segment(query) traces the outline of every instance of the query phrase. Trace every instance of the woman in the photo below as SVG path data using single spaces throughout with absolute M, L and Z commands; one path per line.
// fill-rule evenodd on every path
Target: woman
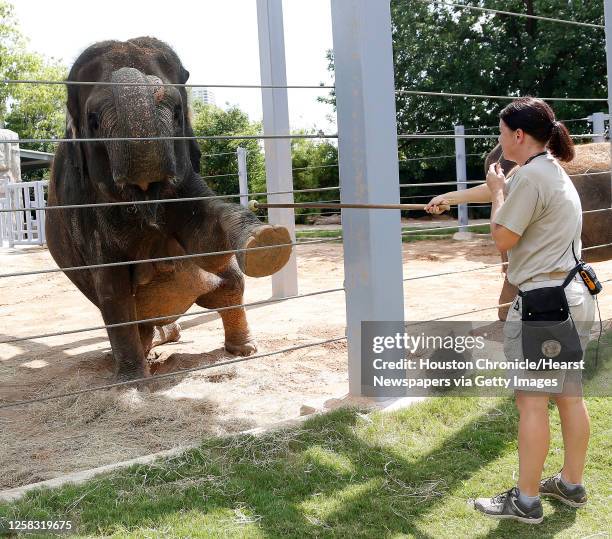
M 490 166 L 485 184 L 471 189 L 438 196 L 431 200 L 426 209 L 431 213 L 440 213 L 440 205 L 451 199 L 460 202 L 492 202 L 491 219 L 491 234 L 499 250 L 508 252 L 507 279 L 522 291 L 561 285 L 568 273 L 577 264 L 571 250 L 580 259 L 582 215 L 579 197 L 571 181 L 556 159 L 569 162 L 574 156 L 573 143 L 565 126 L 556 120 L 552 109 L 542 100 L 526 97 L 514 101 L 500 113 L 500 142 L 505 159 L 516 162 L 520 168 L 507 181 L 498 162 Z M 557 386 L 548 393 L 524 388 L 515 390 L 515 400 L 520 415 L 518 431 L 519 469 L 518 486 L 491 498 L 479 498 L 474 501 L 474 508 L 492 518 L 509 518 L 528 523 L 540 523 L 544 519 L 540 496 L 551 496 L 572 507 L 583 507 L 588 499 L 582 481 L 590 430 L 588 413 L 581 393 L 581 371 L 523 371 L 520 376 L 550 379 Z M 571 313 L 577 327 L 583 351 L 588 341 L 594 318 L 594 301 L 580 277 L 575 277 L 565 289 Z M 549 449 L 549 427 L 548 406 L 550 397 L 554 400 L 560 415 L 564 445 L 564 461 L 562 470 L 554 476 L 541 480 L 544 463 Z M 510 309 L 504 329 L 504 348 L 507 354 L 520 340 L 521 298 L 517 296 Z

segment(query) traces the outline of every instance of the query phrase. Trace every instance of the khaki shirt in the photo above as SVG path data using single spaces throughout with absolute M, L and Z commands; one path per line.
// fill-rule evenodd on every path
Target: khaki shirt
M 507 182 L 504 190 L 506 199 L 493 221 L 522 236 L 508 252 L 507 278 L 511 284 L 518 286 L 538 274 L 571 270 L 575 265 L 571 244 L 574 240 L 574 252 L 579 259 L 581 252 L 582 209 L 578 194 L 571 180 L 553 156 L 548 154 L 537 157 L 519 169 Z

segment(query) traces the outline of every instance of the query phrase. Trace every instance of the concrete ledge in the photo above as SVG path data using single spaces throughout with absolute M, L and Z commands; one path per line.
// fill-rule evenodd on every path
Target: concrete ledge
M 464 232 L 460 231 L 453 234 L 452 238 L 454 239 L 452 240 L 463 241 L 470 240 L 474 238 L 474 234 L 471 232 Z

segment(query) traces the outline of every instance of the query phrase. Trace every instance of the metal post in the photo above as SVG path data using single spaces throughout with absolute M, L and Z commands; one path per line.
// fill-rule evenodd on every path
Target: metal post
M 14 243 L 17 238 L 17 229 L 19 222 L 18 218 L 19 212 L 12 211 L 8 213 L 9 218 L 8 223 L 8 227 L 9 237 L 8 244 L 9 248 L 14 248 Z M 9 207 L 16 208 L 18 207 L 17 203 L 17 199 L 16 192 L 10 186 L 15 184 L 11 184 L 7 185 L 8 191 L 7 190 L 8 195 Z
M 466 155 L 465 140 L 464 136 L 465 132 L 463 125 L 454 125 L 455 136 L 456 168 L 457 190 L 463 190 L 467 189 L 467 174 Z M 459 233 L 455 235 L 455 239 L 465 239 L 471 236 L 467 227 L 468 223 L 468 204 L 458 204 Z
M 365 0 L 332 0 L 331 4 L 335 70 L 335 86 L 339 140 L 339 168 L 342 203 L 399 203 L 399 184 L 394 77 L 391 30 L 390 2 Z M 361 395 L 361 321 L 403 321 L 404 316 L 401 227 L 400 212 L 395 210 L 344 209 L 342 214 L 347 323 L 349 394 Z
M 593 134 L 601 134 L 601 136 L 593 137 L 592 142 L 605 142 L 605 138 L 603 135 L 605 132 L 605 121 L 608 115 L 602 112 L 597 112 L 588 117 L 587 120 L 592 123 L 592 128 Z
M 248 207 L 249 200 L 248 195 L 249 194 L 248 187 L 247 162 L 247 150 L 242 147 L 238 147 L 237 150 L 238 172 L 240 196 L 240 204 L 245 207 Z
M 612 0 L 604 0 L 605 33 L 606 39 L 607 78 L 608 92 L 608 109 L 609 117 L 612 118 Z M 612 160 L 612 137 L 610 137 L 610 144 L 611 162 Z M 612 185 L 612 174 L 611 176 L 611 187 Z
M 257 0 L 257 6 L 261 85 L 287 86 L 286 76 L 282 0 Z M 268 192 L 293 191 L 291 155 L 291 144 L 289 139 L 266 139 L 264 143 L 266 167 L 266 184 Z M 285 88 L 262 89 L 264 135 L 289 135 L 288 97 L 286 87 Z M 272 276 L 273 297 L 286 297 L 298 294 L 297 269 L 295 250 L 284 268 Z M 268 215 L 270 224 L 279 224 L 288 228 L 293 242 L 295 239 L 295 218 L 293 209 L 270 209 Z M 278 195 L 268 195 L 268 200 L 272 203 L 294 203 L 293 193 Z
M 46 243 L 45 212 L 44 210 L 37 210 L 36 213 L 38 222 L 39 232 L 39 243 L 42 245 Z M 48 181 L 36 181 L 38 193 L 36 199 L 36 207 L 46 207 L 46 201 L 44 195 L 44 187 L 48 185 Z

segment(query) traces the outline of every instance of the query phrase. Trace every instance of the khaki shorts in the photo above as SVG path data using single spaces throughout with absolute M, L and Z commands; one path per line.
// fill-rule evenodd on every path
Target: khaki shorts
M 582 395 L 582 372 L 577 370 L 532 371 L 524 370 L 508 370 L 507 375 L 511 380 L 510 387 L 515 390 L 570 394 Z M 564 288 L 572 317 L 579 335 L 583 351 L 583 356 L 590 338 L 595 316 L 595 300 L 578 275 Z M 521 320 L 522 300 L 520 296 L 516 296 L 509 310 L 504 328 L 504 352 L 508 361 L 523 356 L 522 351 L 521 325 L 516 322 Z M 562 285 L 563 279 L 555 280 L 529 281 L 519 286 L 520 291 L 526 291 L 538 288 Z M 533 386 L 519 386 L 515 384 L 516 377 L 523 379 L 540 380 L 549 380 L 550 385 L 543 389 Z

